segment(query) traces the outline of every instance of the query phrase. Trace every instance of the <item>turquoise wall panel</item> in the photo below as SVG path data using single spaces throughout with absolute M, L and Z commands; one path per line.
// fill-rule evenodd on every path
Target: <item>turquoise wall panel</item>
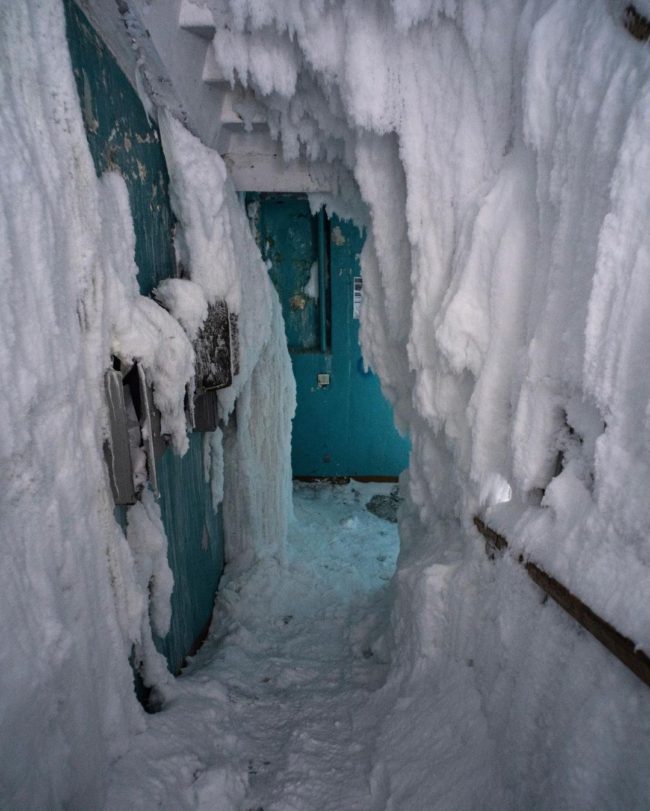
M 169 201 L 168 176 L 157 127 L 148 120 L 138 96 L 85 16 L 71 0 L 65 1 L 70 52 L 89 144 L 98 176 L 108 170 L 118 170 L 124 177 L 128 190 L 136 237 L 136 261 L 141 292 L 146 295 L 164 278 L 176 275 L 172 235 L 174 220 Z M 166 451 L 157 466 L 162 517 L 169 542 L 169 561 L 176 580 L 172 597 L 172 623 L 170 632 L 164 640 L 157 640 L 157 646 L 165 653 L 171 672 L 177 672 L 186 656 L 203 633 L 211 617 L 216 588 L 223 566 L 223 537 L 221 516 L 212 509 L 211 494 L 203 473 L 203 434 L 192 434 L 188 453 L 181 459 Z M 120 508 L 116 515 L 124 527 L 126 513 Z
M 302 197 L 288 195 L 274 196 L 274 206 L 264 205 L 260 207 L 260 227 L 264 234 L 264 257 L 272 262 L 269 272 L 281 300 L 288 344 L 291 351 L 312 350 L 318 346 L 318 310 L 317 301 L 305 293 L 313 271 L 317 271 L 318 256 L 317 251 L 318 230 L 316 221 Z
M 310 275 L 304 269 L 311 266 L 318 256 L 317 217 L 310 214 L 308 200 L 302 195 L 251 194 L 247 196 L 248 208 L 264 257 L 271 262 L 270 273 L 282 300 L 288 341 L 297 388 L 297 409 L 293 424 L 292 461 L 294 476 L 323 476 L 396 477 L 407 467 L 410 444 L 395 429 L 390 405 L 383 396 L 377 376 L 364 370 L 359 339 L 359 321 L 353 317 L 353 280 L 361 275 L 359 258 L 365 237 L 353 223 L 335 217 L 325 224 L 325 319 L 326 351 L 320 351 L 318 305 L 311 304 L 315 317 L 299 321 L 292 303 L 300 296 Z M 318 374 L 330 374 L 330 384 L 325 387 L 319 387 Z

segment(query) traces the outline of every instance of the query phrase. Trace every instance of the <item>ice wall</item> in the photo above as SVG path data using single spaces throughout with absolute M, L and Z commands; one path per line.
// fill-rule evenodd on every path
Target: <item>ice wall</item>
M 226 489 L 233 492 L 229 514 L 230 559 L 249 562 L 268 554 L 280 557 L 290 508 L 290 425 L 295 397 L 279 307 L 246 220 L 219 156 L 206 150 L 177 123 L 161 114 L 185 259 L 194 279 L 163 282 L 157 295 L 167 308 L 139 294 L 133 228 L 126 185 L 117 172 L 97 179 L 87 143 L 67 48 L 63 11 L 59 0 L 35 0 L 0 10 L 0 289 L 0 511 L 1 519 L 0 611 L 3 627 L 0 648 L 0 804 L 4 808 L 101 808 L 108 764 L 123 752 L 145 720 L 134 694 L 130 657 L 146 683 L 164 695 L 173 692 L 173 681 L 153 643 L 152 630 L 163 637 L 169 628 L 172 581 L 159 506 L 148 489 L 127 513 L 127 536 L 116 523 L 102 447 L 108 428 L 103 378 L 114 354 L 127 364 L 137 361 L 146 369 L 166 432 L 177 454 L 188 448 L 185 393 L 193 390 L 194 356 L 191 341 L 215 296 L 225 297 L 240 321 L 240 372 L 233 387 L 220 398 L 234 459 L 225 458 Z M 206 475 L 214 477 L 215 510 L 223 494 L 223 455 L 219 431 L 208 443 Z M 240 430 L 232 428 L 236 397 Z M 192 195 L 182 182 L 196 184 Z
M 0 413 L 0 613 L 2 620 L 0 655 L 0 803 L 7 808 L 91 808 L 100 805 L 106 764 L 123 750 L 129 736 L 143 725 L 134 697 L 128 658 L 144 599 L 135 582 L 131 552 L 112 515 L 113 506 L 102 457 L 104 429 L 103 372 L 109 361 L 112 321 L 105 284 L 106 270 L 104 251 L 111 238 L 103 232 L 102 199 L 106 192 L 98 183 L 87 144 L 68 55 L 62 8 L 58 2 L 5 4 L 0 13 L 0 161 L 3 168 L 0 189 Z
M 242 561 L 273 553 L 280 557 L 290 508 L 290 429 L 293 410 L 293 384 L 277 301 L 233 188 L 225 184 L 225 170 L 219 156 L 206 150 L 178 124 L 162 114 L 165 143 L 185 251 L 194 281 L 168 280 L 158 291 L 159 298 L 177 318 L 138 291 L 133 225 L 125 182 L 114 172 L 97 179 L 86 140 L 68 54 L 62 8 L 58 0 L 34 1 L 0 11 L 0 159 L 4 168 L 0 192 L 0 334 L 0 506 L 2 532 L 0 606 L 3 627 L 0 661 L 2 741 L 0 745 L 0 805 L 9 808 L 101 808 L 107 764 L 121 753 L 145 721 L 134 695 L 130 655 L 145 681 L 165 694 L 174 689 L 163 659 L 154 648 L 151 629 L 163 636 L 169 627 L 172 581 L 159 506 L 148 490 L 128 512 L 126 537 L 115 521 L 102 448 L 107 431 L 103 377 L 114 353 L 127 363 L 137 360 L 147 369 L 163 424 L 178 454 L 188 447 L 184 392 L 193 387 L 194 357 L 191 342 L 211 300 L 222 295 L 239 316 L 241 371 L 232 388 L 220 398 L 224 419 L 232 416 L 239 395 L 240 431 L 229 430 L 233 461 L 226 457 L 226 488 L 233 491 L 229 516 L 230 557 Z M 215 510 L 223 494 L 223 454 L 218 431 L 212 441 L 206 474 L 214 476 Z M 183 182 L 196 184 L 192 195 Z
M 219 429 L 212 441 L 210 453 L 215 460 L 223 459 L 223 480 L 214 487 L 224 501 L 224 528 L 228 577 L 269 556 L 282 562 L 291 505 L 291 422 L 295 409 L 295 384 L 287 347 L 279 301 L 223 161 L 217 152 L 207 148 L 164 109 L 159 116 L 163 146 L 170 174 L 172 204 L 178 220 L 177 238 L 181 260 L 191 279 L 183 285 L 198 285 L 208 302 L 224 298 L 238 322 L 240 371 L 230 387 L 219 391 L 219 410 L 225 426 L 224 435 Z
M 366 297 L 361 317 L 364 356 L 379 374 L 400 424 L 408 427 L 413 445 L 394 613 L 395 665 L 388 686 L 397 701 L 377 753 L 376 791 L 392 808 L 479 807 L 487 791 L 506 808 L 641 807 L 649 788 L 640 758 L 649 754 L 650 728 L 641 711 L 647 690 L 552 605 L 540 605 L 540 595 L 509 558 L 492 565 L 484 557 L 470 519 L 479 510 L 508 535 L 516 551 L 532 557 L 623 632 L 648 650 L 650 565 L 647 552 L 649 464 L 648 383 L 643 364 L 648 340 L 648 127 L 650 112 L 650 51 L 622 26 L 623 4 L 601 0 L 464 0 L 397 0 L 393 2 L 206 0 L 216 20 L 215 57 L 225 79 L 252 87 L 289 159 L 299 154 L 352 171 L 373 223 L 362 259 Z M 394 757 L 396 739 L 418 753 L 408 769 Z M 452 802 L 451 789 L 461 781 L 467 786 Z

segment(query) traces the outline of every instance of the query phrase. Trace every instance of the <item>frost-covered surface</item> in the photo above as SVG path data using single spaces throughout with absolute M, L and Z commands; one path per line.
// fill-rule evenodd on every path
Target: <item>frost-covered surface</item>
M 187 279 L 175 278 L 169 278 L 164 280 L 155 288 L 154 295 L 157 301 L 168 310 L 181 325 L 192 342 L 195 338 L 208 314 L 208 303 L 203 288 L 199 285 Z
M 368 779 L 376 729 L 382 714 L 361 712 L 386 673 L 386 650 L 368 647 L 370 630 L 385 623 L 389 580 L 394 570 L 398 547 L 397 527 L 372 515 L 363 507 L 375 492 L 389 492 L 390 486 L 352 483 L 344 487 L 302 485 L 295 492 L 295 518 L 289 530 L 286 570 L 268 563 L 229 581 L 221 593 L 210 638 L 178 685 L 180 693 L 166 711 L 150 718 L 147 731 L 134 739 L 133 749 L 114 766 L 107 809 L 162 808 L 177 811 L 262 808 L 271 811 L 316 809 L 323 811 L 383 809 L 387 806 Z
M 622 4 L 601 2 L 397 2 L 360 5 L 347 2 L 324 4 L 207 0 L 219 28 L 213 45 L 224 79 L 244 82 L 254 90 L 287 154 L 342 163 L 354 173 L 374 227 L 363 258 L 367 295 L 362 331 L 365 352 L 396 406 L 398 422 L 408 425 L 416 448 L 411 491 L 426 524 L 431 512 L 470 516 L 498 477 L 511 485 L 519 517 L 512 538 L 640 643 L 650 645 L 641 596 L 650 584 L 643 528 L 648 526 L 647 390 L 641 371 L 646 339 L 646 275 L 648 189 L 640 180 L 646 171 L 650 53 L 628 35 L 621 23 Z M 544 510 L 521 511 L 551 482 L 559 449 L 565 452 L 565 468 L 547 491 Z
M 111 807 L 239 807 L 369 809 L 642 809 L 650 795 L 650 727 L 646 688 L 534 588 L 512 556 L 489 563 L 470 524 L 477 509 L 506 532 L 516 552 L 532 556 L 623 632 L 649 649 L 649 386 L 645 360 L 648 334 L 650 51 L 623 31 L 618 0 L 399 0 L 378 2 L 207 0 L 218 22 L 217 59 L 225 79 L 248 82 L 288 155 L 330 162 L 335 178 L 354 176 L 357 188 L 335 204 L 342 212 L 366 206 L 370 231 L 364 255 L 363 347 L 414 446 L 400 525 L 402 544 L 388 629 L 353 625 L 359 614 L 380 621 L 364 585 L 373 552 L 352 565 L 354 523 L 343 540 L 308 530 L 285 551 L 282 536 L 288 513 L 288 468 L 260 477 L 287 457 L 293 393 L 277 304 L 222 161 L 163 113 L 161 124 L 179 222 L 178 256 L 208 302 L 222 295 L 240 319 L 243 369 L 233 388 L 219 396 L 224 419 L 224 510 L 232 566 L 218 607 L 214 643 L 166 711 L 150 721 L 113 773 Z M 148 367 L 176 450 L 184 450 L 183 395 L 193 364 L 183 327 L 151 300 L 138 298 L 126 191 L 116 175 L 97 181 L 86 145 L 57 2 L 35 1 L 0 11 L 1 315 L 0 507 L 2 516 L 1 797 L 9 807 L 100 807 L 106 767 L 144 725 L 133 699 L 127 657 L 133 644 L 148 648 L 146 573 L 158 575 L 151 617 L 164 628 L 167 588 L 155 511 L 148 499 L 130 515 L 130 545 L 115 524 L 100 450 L 104 426 L 101 379 L 113 350 Z M 219 435 L 206 463 L 221 496 Z M 319 561 L 333 570 L 333 581 L 320 578 Z M 181 297 L 193 319 L 198 301 Z M 352 651 L 341 643 L 353 626 Z
M 220 429 L 210 441 L 213 503 L 224 499 L 225 556 L 232 573 L 269 556 L 281 559 L 291 510 L 291 476 L 290 457 L 291 423 L 295 408 L 295 386 L 285 338 L 280 305 L 237 195 L 219 154 L 207 148 L 167 112 L 161 111 L 159 118 L 164 149 L 170 174 L 172 204 L 179 223 L 177 239 L 186 273 L 203 292 L 208 303 L 223 297 L 238 321 L 240 371 L 230 387 L 219 391 L 219 409 L 225 424 L 224 448 L 217 447 L 223 437 Z
M 145 490 L 139 502 L 129 508 L 127 516 L 127 540 L 133 556 L 135 576 L 143 597 L 139 614 L 141 623 L 140 640 L 135 647 L 134 656 L 143 661 L 142 677 L 147 685 L 165 684 L 171 680 L 163 658 L 154 654 L 154 645 L 151 631 L 163 639 L 169 630 L 171 619 L 171 606 L 170 599 L 173 587 L 173 576 L 167 560 L 167 541 L 159 507 L 150 490 Z
M 118 320 L 118 308 L 128 304 L 132 321 L 142 320 L 151 336 L 160 322 L 138 301 L 132 250 L 132 226 L 123 229 L 124 183 L 114 178 L 98 183 L 87 144 L 65 40 L 63 12 L 59 2 L 7 4 L 0 13 L 0 262 L 0 508 L 1 521 L 0 608 L 2 627 L 0 650 L 0 804 L 4 808 L 94 808 L 101 806 L 107 764 L 125 749 L 130 735 L 144 726 L 135 698 L 128 660 L 133 643 L 141 639 L 141 618 L 147 609 L 147 591 L 136 580 L 132 551 L 115 521 L 101 444 L 106 431 L 103 380 L 114 341 L 128 348 L 132 332 Z M 112 210 L 110 223 L 105 218 L 106 205 Z
M 650 50 L 629 36 L 620 22 L 624 4 L 602 0 L 401 1 L 372 3 L 205 0 L 216 20 L 215 57 L 225 80 L 245 83 L 253 90 L 288 158 L 301 155 L 352 172 L 369 213 L 370 231 L 362 259 L 365 297 L 361 326 L 365 357 L 379 374 L 400 425 L 408 428 L 413 447 L 393 617 L 394 666 L 385 690 L 395 701 L 378 746 L 376 772 L 390 789 L 395 808 L 446 807 L 476 807 L 489 791 L 505 807 L 642 807 L 650 790 L 640 759 L 650 753 L 645 688 L 553 606 L 540 603 L 536 589 L 509 558 L 492 565 L 485 558 L 470 519 L 479 511 L 507 534 L 515 551 L 533 558 L 624 633 L 650 650 L 648 511 L 650 482 L 649 385 L 645 367 L 648 327 L 649 188 Z M 395 742 L 417 754 L 412 774 L 395 766 Z M 466 788 L 454 800 L 453 784 L 462 774 Z M 446 766 L 441 746 L 458 769 Z
M 187 424 L 184 407 L 186 387 L 193 391 L 194 365 L 194 351 L 181 325 L 153 300 L 139 294 L 135 261 L 135 238 L 126 185 L 119 173 L 106 173 L 99 181 L 101 200 L 102 227 L 101 258 L 104 265 L 104 276 L 96 282 L 103 294 L 105 325 L 109 333 L 111 353 L 127 364 L 137 361 L 147 370 L 149 382 L 153 385 L 154 401 L 161 413 L 161 431 L 170 436 L 175 451 L 182 454 L 188 449 Z
M 267 479 L 278 505 L 264 525 L 270 543 L 281 547 L 287 518 L 288 450 L 292 395 L 286 347 L 278 341 L 269 283 L 233 190 L 217 212 L 217 239 L 202 246 L 201 284 L 178 280 L 161 284 L 159 296 L 178 320 L 156 302 L 139 294 L 134 256 L 135 240 L 125 181 L 115 172 L 97 179 L 85 135 L 65 38 L 63 10 L 59 0 L 35 0 L 0 11 L 0 159 L 4 168 L 0 188 L 0 509 L 2 531 L 0 609 L 3 630 L 0 648 L 0 805 L 4 808 L 101 808 L 109 764 L 125 750 L 133 733 L 144 728 L 144 717 L 134 695 L 130 656 L 147 684 L 169 699 L 175 692 L 163 658 L 154 647 L 151 630 L 163 636 L 169 626 L 172 582 L 159 506 L 146 488 L 139 503 L 127 510 L 127 538 L 116 522 L 102 447 L 108 432 L 103 375 L 116 355 L 127 369 L 135 360 L 145 369 L 175 451 L 182 454 L 188 446 L 184 394 L 193 387 L 194 355 L 190 341 L 209 299 L 223 293 L 237 313 L 243 273 L 252 290 L 249 301 L 258 305 L 250 317 L 240 311 L 242 368 L 237 391 L 224 398 L 224 415 L 232 410 L 234 398 L 243 385 L 265 393 L 247 404 L 248 413 L 270 427 L 267 439 L 285 437 L 270 448 L 265 437 L 251 438 L 245 430 L 237 464 L 268 463 L 281 472 Z M 223 461 L 216 446 L 210 460 L 215 508 L 223 490 Z M 225 289 L 216 248 L 241 254 Z M 252 373 L 262 352 L 274 377 L 267 396 L 264 373 Z M 268 408 L 282 407 L 283 419 L 268 417 Z M 213 178 L 223 186 L 223 172 Z

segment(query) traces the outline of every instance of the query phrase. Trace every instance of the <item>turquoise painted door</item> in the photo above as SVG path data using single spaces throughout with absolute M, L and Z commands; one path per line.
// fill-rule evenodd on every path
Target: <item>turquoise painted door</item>
M 174 220 L 170 205 L 166 165 L 157 128 L 148 119 L 137 95 L 86 17 L 71 0 L 65 0 L 68 42 L 90 149 L 98 176 L 109 170 L 119 171 L 127 184 L 136 239 L 135 254 L 140 292 L 147 296 L 160 280 L 176 275 L 172 232 Z M 174 579 L 171 628 L 165 639 L 156 639 L 157 647 L 165 654 L 170 671 L 176 673 L 206 631 L 212 615 L 215 594 L 224 563 L 224 546 L 221 514 L 213 510 L 210 486 L 205 481 L 203 469 L 203 434 L 193 432 L 190 436 L 190 448 L 182 459 L 167 450 L 157 464 L 162 519 L 169 542 L 168 556 Z M 125 508 L 116 508 L 116 517 L 125 526 Z
M 409 442 L 398 434 L 393 423 L 391 408 L 383 396 L 376 375 L 364 370 L 359 341 L 359 322 L 354 313 L 355 284 L 359 288 L 361 276 L 359 258 L 365 237 L 352 222 L 313 214 L 304 195 L 248 193 L 247 206 L 264 258 L 270 263 L 270 274 L 281 299 L 288 343 L 297 387 L 297 410 L 293 425 L 292 460 L 294 476 L 322 476 L 395 477 L 408 465 Z

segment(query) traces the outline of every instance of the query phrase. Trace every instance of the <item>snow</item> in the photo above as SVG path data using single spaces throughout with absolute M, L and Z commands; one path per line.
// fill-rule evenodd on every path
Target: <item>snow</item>
M 303 293 L 310 298 L 317 302 L 319 297 L 318 274 L 318 262 L 313 262 L 310 268 L 309 280 L 303 288 Z
M 619 0 L 394 0 L 390 2 L 206 0 L 218 25 L 214 56 L 223 79 L 247 84 L 289 160 L 301 156 L 332 171 L 328 210 L 361 211 L 369 232 L 364 249 L 361 335 L 364 351 L 413 446 L 409 469 L 401 481 L 400 551 L 394 578 L 395 529 L 361 509 L 363 488 L 297 490 L 293 523 L 288 449 L 295 395 L 278 303 L 222 160 L 162 109 L 159 118 L 179 227 L 177 247 L 184 278 L 158 288 L 167 310 L 138 294 L 127 191 L 117 174 L 96 180 L 84 134 L 57 1 L 13 5 L 0 26 L 0 287 L 0 503 L 3 535 L 0 598 L 4 632 L 0 651 L 2 798 L 10 807 L 102 807 L 108 763 L 112 765 L 109 807 L 335 809 L 644 808 L 650 793 L 647 688 L 530 583 L 516 557 L 531 558 L 647 652 L 650 648 L 649 586 L 650 392 L 646 367 L 648 332 L 650 50 L 624 31 Z M 186 448 L 184 396 L 194 374 L 191 342 L 202 307 L 224 297 L 240 328 L 241 373 L 218 397 L 223 427 L 206 441 L 204 460 L 216 507 L 222 501 L 229 563 L 215 612 L 211 642 L 173 687 L 152 647 L 150 624 L 165 629 L 170 586 L 157 507 L 149 492 L 129 513 L 128 540 L 114 522 L 101 446 L 107 429 L 101 382 L 112 352 L 146 367 L 176 452 Z M 168 700 L 164 712 L 145 721 L 135 702 L 127 660 L 135 644 L 146 677 Z M 509 539 L 511 554 L 487 560 L 471 521 L 478 511 Z
M 536 589 L 508 558 L 493 566 L 485 560 L 471 520 L 478 511 L 508 536 L 514 556 L 531 557 L 642 648 L 650 650 L 647 595 L 650 584 L 647 550 L 649 458 L 647 375 L 643 372 L 647 338 L 647 176 L 650 52 L 624 31 L 620 3 L 530 1 L 402 2 L 313 4 L 206 0 L 219 29 L 237 42 L 237 50 L 220 49 L 221 75 L 253 91 L 287 157 L 331 162 L 334 179 L 350 171 L 369 215 L 369 235 L 362 257 L 365 297 L 360 325 L 364 351 L 412 444 L 393 617 L 393 667 L 385 690 L 395 694 L 376 753 L 376 767 L 395 788 L 394 808 L 424 807 L 434 797 L 444 807 L 474 807 L 488 786 L 503 807 L 590 807 L 597 794 L 607 804 L 641 807 L 648 788 L 632 753 L 649 749 L 648 727 L 635 713 L 643 688 L 550 606 L 540 607 Z M 401 751 L 414 751 L 438 723 L 475 742 L 469 755 L 455 748 L 456 765 L 468 770 L 465 800 L 443 792 L 461 773 L 415 759 L 424 775 L 420 796 L 401 773 L 393 734 L 403 729 Z M 618 765 L 600 772 L 610 716 L 626 730 L 617 739 Z M 432 705 L 425 684 L 454 684 L 451 706 Z M 407 694 L 423 720 L 403 728 L 399 708 Z M 574 752 L 588 753 L 593 768 L 566 749 L 557 731 L 569 725 Z M 458 647 L 472 650 L 473 667 L 457 663 Z M 587 704 L 594 719 L 587 724 L 570 708 Z M 525 663 L 541 657 L 550 664 L 536 675 Z M 553 672 L 568 669 L 570 680 L 558 686 Z M 509 756 L 495 763 L 490 741 Z M 271 72 L 257 69 L 282 51 Z M 607 709 L 595 710 L 595 694 Z
M 246 215 L 219 154 L 207 148 L 165 110 L 159 116 L 163 145 L 171 179 L 170 191 L 173 209 L 181 226 L 178 233 L 186 270 L 192 282 L 200 287 L 209 303 L 217 297 L 225 298 L 231 313 L 237 315 L 240 355 L 240 373 L 233 378 L 233 385 L 218 392 L 220 414 L 223 420 L 223 464 L 220 460 L 220 435 L 213 440 L 213 507 L 224 499 L 224 529 L 227 560 L 232 570 L 244 570 L 269 557 L 282 560 L 288 520 L 291 514 L 291 422 L 295 409 L 295 384 L 286 343 L 280 304 L 249 226 Z
M 229 206 L 225 203 L 226 185 L 226 167 L 218 153 L 201 147 L 200 142 L 166 111 L 162 111 L 159 122 L 171 184 L 170 191 L 172 206 L 177 218 L 176 240 L 181 265 L 189 271 L 191 280 L 202 288 L 208 303 L 212 303 L 218 298 L 224 298 L 232 310 L 239 313 L 241 298 L 238 269 L 230 236 Z
M 175 451 L 183 455 L 188 448 L 187 429 L 184 406 L 186 387 L 193 388 L 194 364 L 194 352 L 188 338 L 177 321 L 152 300 L 139 294 L 135 260 L 135 237 L 125 181 L 116 171 L 104 174 L 98 182 L 103 232 L 101 236 L 105 268 L 103 277 L 97 283 L 102 286 L 106 308 L 105 316 L 110 336 L 110 351 L 127 366 L 136 361 L 141 363 L 148 373 L 154 392 L 154 401 L 161 413 L 161 432 L 170 435 Z
M 170 278 L 162 281 L 154 291 L 154 296 L 157 301 L 170 312 L 181 325 L 187 334 L 190 341 L 194 341 L 208 314 L 208 304 L 202 287 L 188 279 Z
M 129 548 L 112 515 L 112 501 L 102 455 L 104 429 L 103 372 L 110 358 L 103 286 L 107 243 L 102 236 L 101 196 L 87 144 L 66 45 L 62 9 L 58 3 L 19 4 L 4 10 L 0 36 L 0 157 L 4 169 L 0 192 L 0 381 L 0 507 L 1 521 L 0 610 L 3 625 L 0 652 L 1 795 L 4 808 L 96 807 L 101 803 L 106 765 L 125 749 L 131 734 L 144 726 L 134 698 L 129 665 L 129 601 L 139 594 L 131 573 Z
M 515 530 L 522 546 L 643 645 L 649 645 L 647 616 L 638 600 L 612 607 L 603 598 L 623 571 L 639 596 L 648 588 L 648 568 L 629 565 L 640 553 L 641 527 L 647 525 L 645 444 L 647 394 L 641 381 L 645 332 L 645 275 L 640 272 L 648 246 L 643 221 L 648 204 L 645 186 L 634 181 L 645 173 L 650 58 L 621 27 L 617 10 L 602 3 L 499 2 L 366 4 L 353 12 L 347 3 L 332 3 L 315 14 L 296 4 L 209 1 L 216 20 L 239 38 L 236 57 L 224 48 L 219 59 L 256 93 L 289 158 L 300 150 L 313 159 L 325 156 L 353 172 L 371 217 L 373 231 L 363 256 L 367 303 L 361 325 L 365 353 L 395 406 L 398 424 L 408 426 L 416 445 L 438 443 L 459 475 L 455 494 L 433 477 L 425 500 L 440 512 L 471 512 L 484 485 L 496 474 L 510 484 L 521 518 Z M 565 430 L 563 413 L 579 399 L 603 427 L 589 475 L 596 475 L 590 510 L 573 509 L 571 496 L 542 513 L 525 511 L 531 494 L 548 487 Z M 286 57 L 262 78 L 242 64 L 261 63 L 282 45 Z M 564 538 L 572 516 L 580 542 Z
M 164 635 L 169 625 L 172 581 L 159 506 L 148 489 L 127 513 L 127 537 L 115 519 L 102 445 L 109 432 L 103 378 L 115 355 L 126 370 L 136 361 L 145 370 L 174 451 L 181 454 L 188 448 L 185 391 L 193 392 L 194 354 L 190 340 L 207 302 L 222 294 L 237 314 L 244 286 L 251 286 L 246 301 L 259 305 L 240 314 L 241 373 L 221 404 L 227 418 L 241 389 L 265 392 L 247 405 L 248 411 L 268 432 L 236 441 L 237 463 L 243 471 L 264 463 L 280 473 L 255 486 L 255 494 L 269 505 L 256 537 L 239 541 L 282 548 L 286 532 L 293 383 L 281 326 L 270 323 L 280 309 L 233 189 L 224 187 L 225 170 L 218 155 L 202 175 L 215 197 L 223 191 L 222 204 L 198 210 L 203 220 L 185 220 L 186 260 L 196 278 L 164 282 L 157 292 L 172 313 L 138 292 L 135 241 L 125 182 L 116 171 L 97 179 L 88 147 L 66 43 L 63 10 L 58 0 L 14 6 L 4 15 L 0 35 L 0 159 L 6 170 L 0 191 L 1 320 L 0 361 L 0 507 L 3 537 L 0 606 L 4 626 L 0 658 L 2 744 L 0 794 L 3 808 L 102 808 L 108 767 L 146 722 L 134 694 L 130 657 L 146 685 L 155 688 L 162 699 L 173 701 L 175 685 L 154 645 L 152 632 Z M 219 433 L 215 433 L 210 467 L 216 509 L 224 486 Z M 170 123 L 166 130 L 166 145 L 186 132 Z M 173 163 L 172 186 L 182 196 L 181 170 Z M 251 520 L 231 509 L 231 525 Z M 273 378 L 256 365 L 261 356 Z M 281 419 L 268 409 L 281 408 Z
M 134 649 L 135 660 L 142 662 L 141 675 L 146 685 L 169 685 L 171 681 L 164 659 L 155 651 L 152 631 L 163 639 L 169 630 L 171 621 L 171 605 L 170 600 L 173 587 L 173 576 L 167 560 L 167 540 L 163 525 L 159 506 L 150 490 L 145 490 L 139 502 L 129 508 L 127 515 L 127 540 L 133 556 L 135 578 L 142 596 L 139 614 L 140 633 Z
M 260 566 L 242 576 L 228 576 L 221 589 L 210 638 L 178 684 L 180 693 L 166 711 L 150 718 L 147 731 L 135 738 L 132 750 L 114 766 L 107 808 L 231 809 L 264 807 L 270 811 L 313 808 L 323 809 L 374 809 L 367 777 L 379 715 L 361 716 L 355 708 L 365 707 L 387 671 L 386 652 L 379 641 L 370 647 L 372 633 L 385 621 L 389 584 L 398 552 L 397 526 L 374 516 L 364 508 L 374 494 L 388 495 L 392 486 L 352 482 L 344 487 L 325 484 L 297 485 L 294 494 L 295 519 L 290 526 L 285 570 L 275 565 Z

